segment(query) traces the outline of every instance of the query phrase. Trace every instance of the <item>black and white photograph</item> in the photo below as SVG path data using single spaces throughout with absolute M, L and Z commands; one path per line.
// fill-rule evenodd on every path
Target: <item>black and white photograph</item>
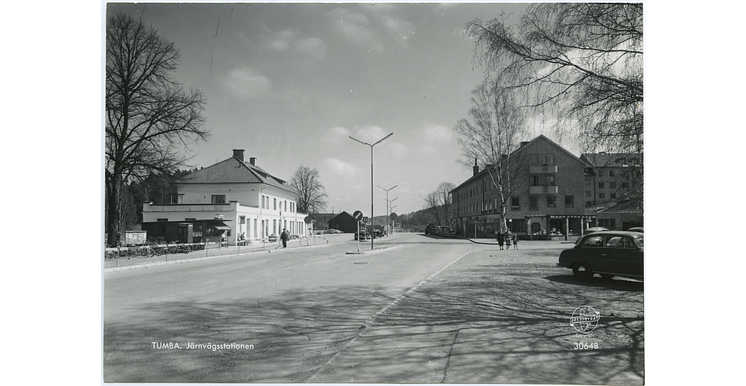
M 481 384 L 646 385 L 645 196 L 644 10 L 643 2 L 294 2 L 145 2 L 102 2 L 101 191 L 101 382 L 144 384 Z

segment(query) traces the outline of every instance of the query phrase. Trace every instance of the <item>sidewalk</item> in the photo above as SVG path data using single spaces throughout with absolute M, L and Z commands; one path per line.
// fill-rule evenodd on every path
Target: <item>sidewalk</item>
M 104 262 L 104 271 L 109 272 L 117 270 L 144 268 L 157 265 L 172 264 L 216 258 L 257 253 L 270 253 L 274 251 L 287 250 L 301 248 L 316 247 L 329 245 L 328 238 L 318 237 L 290 240 L 288 241 L 287 248 L 282 248 L 281 243 L 277 242 L 267 243 L 255 242 L 250 245 L 242 246 L 214 247 L 207 249 L 193 251 L 189 253 L 164 254 L 159 256 L 145 257 L 121 257 L 114 259 L 106 259 Z
M 315 383 L 340 383 L 344 382 L 381 383 L 536 384 L 599 384 L 644 385 L 644 321 L 643 292 L 640 283 L 621 281 L 600 284 L 578 283 L 571 274 L 554 267 L 560 241 L 526 241 L 533 249 L 548 248 L 546 254 L 535 251 L 495 251 L 491 248 L 470 253 L 398 298 L 368 321 L 340 352 L 326 363 L 308 382 Z M 589 302 L 602 313 L 597 329 L 588 335 L 580 334 L 570 325 L 574 310 Z

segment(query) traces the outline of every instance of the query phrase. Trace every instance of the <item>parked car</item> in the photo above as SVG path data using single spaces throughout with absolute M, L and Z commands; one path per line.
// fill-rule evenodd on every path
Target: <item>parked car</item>
M 273 233 L 274 234 L 272 234 L 268 237 L 268 241 L 271 242 L 276 242 L 278 238 L 278 236 L 277 235 Z
M 354 239 L 356 240 L 360 239 L 361 240 L 365 240 L 366 238 L 370 238 L 366 231 L 362 230 L 359 233 L 359 237 L 357 231 L 354 235 Z
M 583 233 L 583 235 L 585 235 L 596 232 L 603 231 L 607 231 L 610 229 L 603 227 L 593 227 L 586 229 Z
M 428 235 L 435 234 L 437 227 L 435 224 L 427 224 L 425 228 L 425 235 Z
M 637 279 L 643 279 L 644 274 L 643 270 L 644 266 L 643 234 L 638 232 L 620 231 L 605 231 L 588 234 L 579 239 L 574 248 L 563 250 L 560 254 L 557 266 L 571 268 L 575 277 L 582 280 L 589 280 L 597 273 L 607 279 L 617 276 L 627 277 Z

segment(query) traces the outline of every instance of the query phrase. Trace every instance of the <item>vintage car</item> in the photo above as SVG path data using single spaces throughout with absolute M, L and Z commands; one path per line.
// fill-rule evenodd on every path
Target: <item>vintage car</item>
M 571 268 L 576 278 L 583 280 L 590 280 L 597 272 L 604 278 L 609 279 L 615 276 L 619 276 L 642 280 L 644 275 L 643 269 L 644 267 L 643 234 L 638 232 L 618 231 L 602 231 L 588 234 L 579 239 L 574 248 L 563 250 L 560 254 L 557 266 Z

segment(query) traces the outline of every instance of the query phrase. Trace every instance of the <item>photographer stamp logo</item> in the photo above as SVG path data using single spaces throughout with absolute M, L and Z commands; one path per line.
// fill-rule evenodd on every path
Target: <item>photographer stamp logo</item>
M 600 313 L 591 307 L 589 306 L 582 306 L 577 308 L 576 308 L 571 317 L 570 325 L 577 331 L 583 334 L 587 334 L 593 331 L 597 326 L 600 319 Z

